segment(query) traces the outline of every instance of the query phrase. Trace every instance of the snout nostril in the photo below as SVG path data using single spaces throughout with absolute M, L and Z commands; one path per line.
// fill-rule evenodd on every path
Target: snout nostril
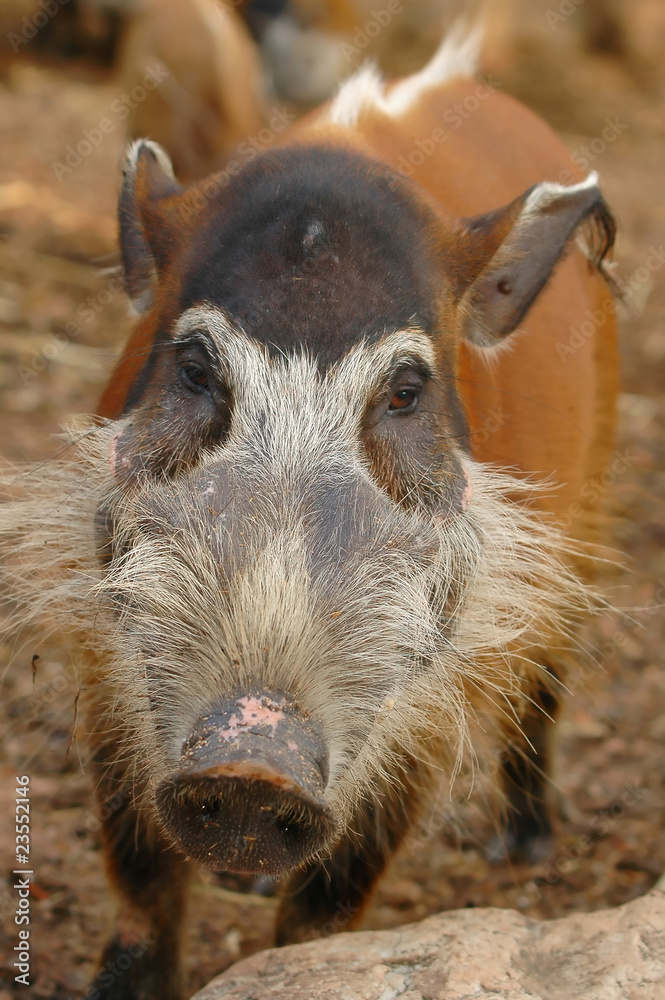
M 298 824 L 293 821 L 284 820 L 278 821 L 275 824 L 278 831 L 287 839 L 296 840 L 301 835 L 301 830 Z
M 198 811 L 203 819 L 211 819 L 217 817 L 221 810 L 221 800 L 217 797 L 211 797 L 201 800 L 197 805 Z
M 303 817 L 293 812 L 288 813 L 283 813 L 275 817 L 275 827 L 279 834 L 288 842 L 294 843 L 306 835 L 311 826 L 305 822 Z

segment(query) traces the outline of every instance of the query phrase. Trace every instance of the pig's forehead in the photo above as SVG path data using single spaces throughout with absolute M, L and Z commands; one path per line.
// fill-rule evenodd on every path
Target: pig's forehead
M 206 221 L 183 260 L 179 312 L 205 302 L 216 306 L 237 321 L 247 334 L 276 354 L 303 346 L 324 367 L 341 358 L 357 340 L 378 340 L 386 333 L 411 326 L 431 330 L 436 292 L 422 210 L 400 179 L 364 158 L 338 149 L 303 148 L 277 151 L 249 166 L 208 208 Z

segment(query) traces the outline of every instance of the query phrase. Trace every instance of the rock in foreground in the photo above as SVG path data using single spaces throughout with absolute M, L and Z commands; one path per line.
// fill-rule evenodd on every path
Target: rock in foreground
M 665 891 L 656 891 L 619 908 L 543 922 L 524 917 L 515 911 L 498 909 L 468 909 L 438 914 L 419 923 L 392 930 L 349 933 L 301 945 L 266 951 L 234 965 L 197 994 L 193 1000 L 468 1000 L 491 997 L 495 1000 L 665 1000 Z

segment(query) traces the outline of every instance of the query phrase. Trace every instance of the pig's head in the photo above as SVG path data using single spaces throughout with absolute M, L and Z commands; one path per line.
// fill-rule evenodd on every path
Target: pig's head
M 161 149 L 144 141 L 130 150 L 120 204 L 121 238 L 126 281 L 152 348 L 130 367 L 125 411 L 117 421 L 90 432 L 80 489 L 95 500 L 96 587 L 86 589 L 85 604 L 113 659 L 108 671 L 123 731 L 128 730 L 141 784 L 168 834 L 188 855 L 216 869 L 278 873 L 324 853 L 345 829 L 359 800 L 370 796 L 414 754 L 420 759 L 463 744 L 470 692 L 478 688 L 499 699 L 518 688 L 519 656 L 546 629 L 562 630 L 584 599 L 582 587 L 564 567 L 557 534 L 513 502 L 523 485 L 474 463 L 456 383 L 457 351 L 463 337 L 489 350 L 514 329 L 542 287 L 582 219 L 609 223 L 594 179 L 572 188 L 538 185 L 501 210 L 464 223 L 445 220 L 412 185 L 385 167 L 338 148 L 295 147 L 263 154 L 232 179 L 181 190 Z

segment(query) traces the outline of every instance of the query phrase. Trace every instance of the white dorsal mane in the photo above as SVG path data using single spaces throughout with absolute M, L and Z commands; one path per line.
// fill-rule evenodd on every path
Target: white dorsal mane
M 423 93 L 456 76 L 472 76 L 476 73 L 482 35 L 479 28 L 469 29 L 458 24 L 446 36 L 428 64 L 419 71 L 393 85 L 386 93 L 386 84 L 377 66 L 370 62 L 365 64 L 352 76 L 342 84 L 329 109 L 329 117 L 334 123 L 345 126 L 353 126 L 363 111 L 376 107 L 385 114 L 397 117 L 407 112 Z

